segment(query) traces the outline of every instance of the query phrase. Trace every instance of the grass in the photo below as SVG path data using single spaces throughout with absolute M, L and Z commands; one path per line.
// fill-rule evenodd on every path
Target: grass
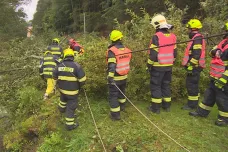
M 101 135 L 107 151 L 112 151 L 145 152 L 159 151 L 174 152 L 172 151 L 179 152 L 185 151 L 166 136 L 160 132 L 138 112 L 127 102 L 126 112 L 121 112 L 122 121 L 112 121 L 109 117 L 109 106 L 106 99 L 94 99 L 89 97 L 90 104 L 98 126 Z M 215 106 L 207 119 L 203 118 L 196 118 L 188 116 L 188 111 L 184 111 L 180 109 L 183 103 L 178 102 L 172 104 L 171 111 L 169 113 L 162 111 L 159 115 L 150 113 L 147 109 L 150 103 L 146 101 L 139 101 L 133 103 L 153 122 L 169 135 L 190 151 L 205 152 L 205 151 L 210 152 L 224 152 L 228 150 L 228 131 L 227 127 L 218 127 L 213 124 L 217 117 L 217 109 Z M 81 97 L 80 104 L 81 105 L 77 111 L 78 120 L 80 124 L 79 128 L 73 131 L 65 131 L 63 123 L 61 121 L 57 121 L 59 127 L 58 127 L 57 131 L 46 137 L 40 146 L 39 151 L 56 151 L 56 150 L 64 152 L 87 152 L 99 152 L 103 151 L 102 146 L 94 127 L 87 104 L 84 97 Z

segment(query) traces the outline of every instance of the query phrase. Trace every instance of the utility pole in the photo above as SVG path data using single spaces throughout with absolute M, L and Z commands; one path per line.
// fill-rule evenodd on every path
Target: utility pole
M 86 25 L 85 18 L 86 20 L 85 16 L 85 11 L 83 15 L 84 15 L 84 35 L 86 32 L 86 26 L 85 23 Z

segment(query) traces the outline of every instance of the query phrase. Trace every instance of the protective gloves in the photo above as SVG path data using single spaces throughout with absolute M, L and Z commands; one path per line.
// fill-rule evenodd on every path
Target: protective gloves
M 113 85 L 115 82 L 113 77 L 108 76 L 107 78 L 108 82 L 108 84 L 109 84 Z
M 193 66 L 191 65 L 189 65 L 186 70 L 187 70 L 187 75 L 188 75 L 192 76 L 193 74 Z

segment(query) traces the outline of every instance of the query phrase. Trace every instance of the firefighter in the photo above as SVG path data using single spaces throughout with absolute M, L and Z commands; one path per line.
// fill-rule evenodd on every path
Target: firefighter
M 82 46 L 77 42 L 73 39 L 69 39 L 69 46 L 73 51 L 74 49 L 75 57 L 77 54 L 81 54 L 80 55 L 84 53 L 84 50 Z
M 54 38 L 52 41 L 52 44 L 48 46 L 47 50 L 52 52 L 52 53 L 57 61 L 59 61 L 57 60 L 61 61 L 62 53 L 62 47 L 59 45 L 60 41 L 58 38 Z
M 147 62 L 147 67 L 150 74 L 151 102 L 152 102 L 150 108 L 149 106 L 149 110 L 155 113 L 159 114 L 161 105 L 164 110 L 168 112 L 170 111 L 171 101 L 171 92 L 170 87 L 172 71 L 172 67 L 175 59 L 177 55 L 177 52 L 176 45 L 172 45 L 164 47 L 158 47 L 164 45 L 176 43 L 176 36 L 168 30 L 173 28 L 173 26 L 167 23 L 166 18 L 162 15 L 159 14 L 152 18 L 151 22 L 152 26 L 156 29 L 156 33 L 152 37 L 152 38 L 150 42 L 150 50 L 148 51 L 149 55 L 149 58 Z
M 55 80 L 57 80 L 58 87 L 60 92 L 59 111 L 62 113 L 66 112 L 65 113 L 65 117 L 66 123 L 65 123 L 67 131 L 68 130 L 72 130 L 78 127 L 79 125 L 76 121 L 75 123 L 75 118 L 74 114 L 78 104 L 78 98 L 79 90 L 84 84 L 86 80 L 86 77 L 84 72 L 82 68 L 78 63 L 74 62 L 74 51 L 71 49 L 65 49 L 63 52 L 63 61 L 59 64 L 57 66 L 54 71 L 53 75 Z
M 54 90 L 55 86 L 55 80 L 53 78 L 53 72 L 56 66 L 55 58 L 54 58 L 53 54 L 49 51 L 45 51 L 44 56 L 41 60 L 40 62 L 39 71 L 41 78 L 45 80 L 47 83 L 47 87 L 46 91 L 44 95 L 44 99 L 45 101 Z
M 205 92 L 204 101 L 198 105 L 198 107 L 196 111 L 188 113 L 190 114 L 188 115 L 195 116 L 206 117 L 209 115 L 210 111 L 216 102 L 219 112 L 217 121 L 214 123 L 219 126 L 223 126 L 228 125 L 228 73 L 228 21 L 225 25 L 225 28 L 227 33 L 224 37 L 222 41 L 210 51 L 210 56 L 212 57 L 210 69 L 210 76 L 211 80 L 209 86 Z
M 117 30 L 113 30 L 110 34 L 110 39 L 112 43 L 108 48 L 107 54 L 106 55 L 108 67 L 107 68 L 108 75 L 107 77 L 108 81 L 109 93 L 110 113 L 110 116 L 112 120 L 120 120 L 120 111 L 124 111 L 125 109 L 126 98 L 122 95 L 115 85 L 112 85 L 115 83 L 120 89 L 124 94 L 125 92 L 126 86 L 128 73 L 130 69 L 130 65 L 129 65 L 131 58 L 131 50 L 125 47 L 122 43 L 123 34 L 119 31 Z
M 204 67 L 205 69 L 205 39 L 204 41 L 203 36 L 199 31 L 202 27 L 202 26 L 201 22 L 197 19 L 190 19 L 186 25 L 186 26 L 189 30 L 189 38 L 193 41 L 188 42 L 185 52 L 185 54 L 182 63 L 187 72 L 186 81 L 186 85 L 188 96 L 188 102 L 181 108 L 184 110 L 191 110 L 196 108 L 198 104 L 199 96 L 199 88 L 200 74 Z

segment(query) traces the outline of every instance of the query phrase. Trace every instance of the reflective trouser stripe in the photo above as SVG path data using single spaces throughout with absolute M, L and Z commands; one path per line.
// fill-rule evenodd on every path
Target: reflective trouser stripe
M 61 93 L 68 95 L 74 95 L 78 94 L 79 91 L 78 90 L 72 91 L 62 90 L 64 89 L 59 89 Z
M 59 100 L 59 104 L 58 105 L 62 108 L 66 108 L 66 104 L 68 103 L 60 101 Z
M 74 118 L 67 118 L 66 116 L 65 121 L 66 119 L 66 125 L 74 125 Z
M 121 103 L 125 103 L 126 101 L 126 99 L 119 99 L 117 100 Z
M 162 103 L 162 99 L 161 98 L 157 99 L 159 98 L 151 98 L 151 102 L 158 103 Z
M 110 108 L 110 111 L 115 112 L 119 112 L 120 110 L 120 106 L 116 107 L 118 108 Z
M 205 105 L 202 103 L 200 103 L 199 106 L 201 108 L 205 110 L 206 110 L 210 111 L 212 108 L 212 107 Z
M 165 101 L 166 102 L 171 102 L 171 97 L 167 97 L 162 99 Z
M 188 100 L 198 100 L 199 96 L 188 96 Z
M 228 112 L 225 112 L 219 111 L 219 115 L 223 117 L 227 117 L 228 119 Z
M 124 80 L 127 79 L 127 75 L 123 75 L 125 76 L 114 76 L 114 80 L 118 80 L 116 81 L 120 80 Z

